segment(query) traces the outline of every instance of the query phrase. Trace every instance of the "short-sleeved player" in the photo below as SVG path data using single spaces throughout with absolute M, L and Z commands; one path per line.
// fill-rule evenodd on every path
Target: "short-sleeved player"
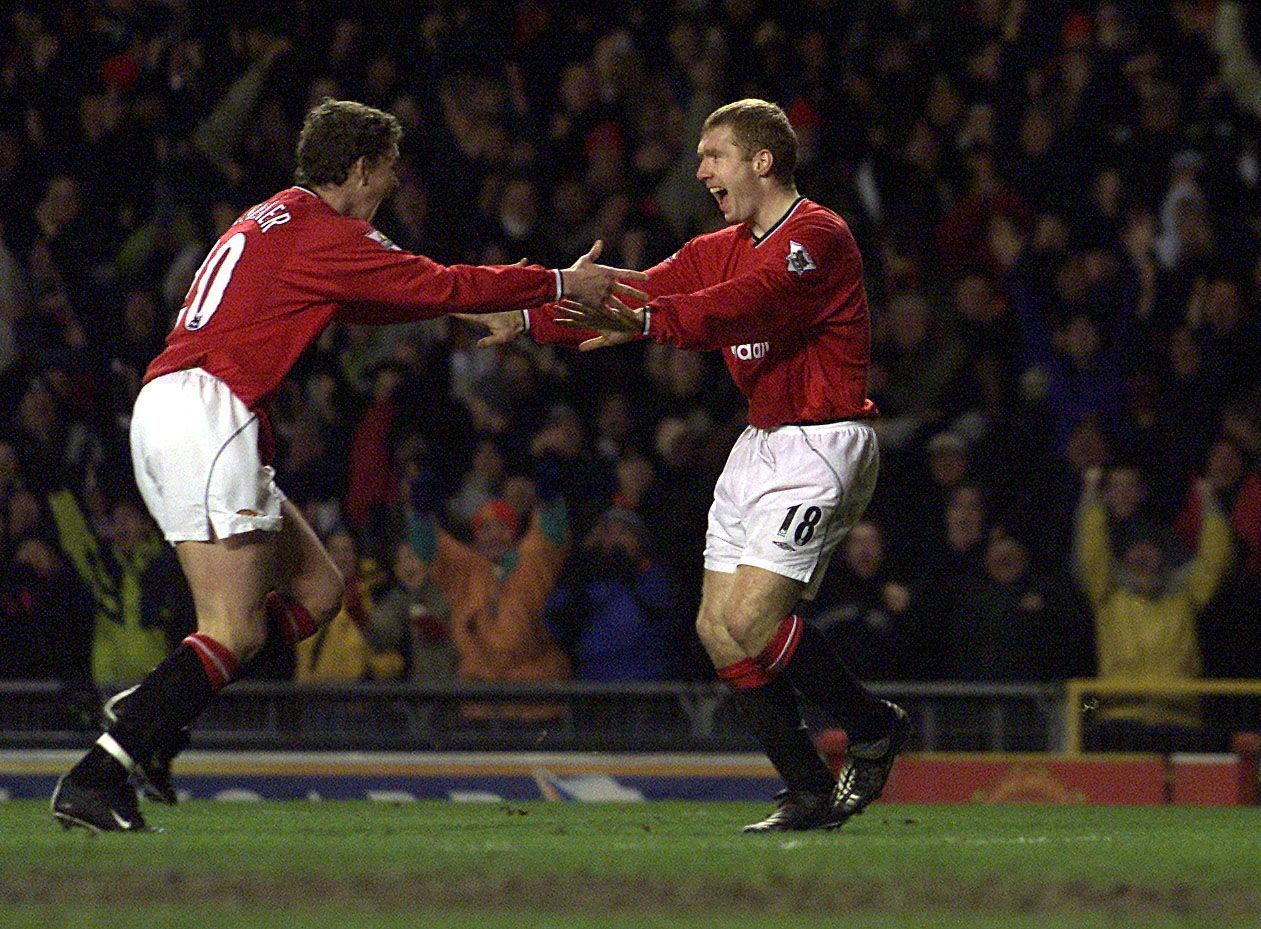
M 134 476 L 151 513 L 175 548 L 193 595 L 198 628 L 136 687 L 107 704 L 108 730 L 58 783 L 52 798 L 53 814 L 63 825 L 118 832 L 145 828 L 129 778 L 135 776 L 160 798 L 174 803 L 169 762 L 186 743 L 185 728 L 262 645 L 268 622 L 292 644 L 310 635 L 337 613 L 344 589 L 339 571 L 302 515 L 276 487 L 269 462 L 271 445 L 265 406 L 291 367 L 330 322 L 389 323 L 434 317 L 451 312 L 490 312 L 540 304 L 566 293 L 593 304 L 615 293 L 647 295 L 615 280 L 643 276 L 595 264 L 599 243 L 570 268 L 444 266 L 396 248 L 369 223 L 380 204 L 399 185 L 394 170 L 401 130 L 394 116 L 354 102 L 326 100 L 308 114 L 297 146 L 297 185 L 246 211 L 216 242 L 197 272 L 162 353 L 149 366 L 133 410 L 131 437 Z
M 792 612 L 798 600 L 813 598 L 831 554 L 870 501 L 878 469 L 878 448 L 871 422 L 877 411 L 866 395 L 870 329 L 859 251 L 847 226 L 838 215 L 798 195 L 793 177 L 797 140 L 782 110 L 766 101 L 744 100 L 717 109 L 702 128 L 697 176 L 711 191 L 730 226 L 696 238 L 646 273 L 650 302 L 633 310 L 615 297 L 598 310 L 567 304 L 480 319 L 492 330 L 482 343 L 500 342 L 525 329 L 537 340 L 600 347 L 644 337 L 690 350 L 720 349 L 734 380 L 748 400 L 748 426 L 736 442 L 715 488 L 706 537 L 704 587 L 697 627 L 702 642 L 788 788 L 776 812 L 747 831 L 775 831 L 834 827 L 862 810 L 879 795 L 910 730 L 904 710 L 867 692 L 820 635 Z M 796 693 L 832 711 L 846 727 L 853 747 L 837 784 L 801 728 Z

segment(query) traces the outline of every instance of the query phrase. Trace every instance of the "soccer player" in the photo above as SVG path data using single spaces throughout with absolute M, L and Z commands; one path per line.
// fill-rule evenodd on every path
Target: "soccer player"
M 326 100 L 308 112 L 297 146 L 295 186 L 246 211 L 215 243 L 195 277 L 163 352 L 150 365 L 134 407 L 130 443 L 136 480 L 152 515 L 176 550 L 193 595 L 198 628 L 123 699 L 111 702 L 109 728 L 54 788 L 51 811 L 63 825 L 118 832 L 145 829 L 130 776 L 151 781 L 170 799 L 165 767 L 184 741 L 184 730 L 262 645 L 269 623 L 295 644 L 336 615 L 343 591 L 340 573 L 300 512 L 276 486 L 270 465 L 271 437 L 264 408 L 294 362 L 331 321 L 383 324 L 435 317 L 452 311 L 483 312 L 538 305 L 565 295 L 593 305 L 612 295 L 648 298 L 621 280 L 641 280 L 644 275 L 595 264 L 599 243 L 567 270 L 514 266 L 444 266 L 397 248 L 370 224 L 380 204 L 399 185 L 394 169 L 402 129 L 392 115 L 355 102 Z
M 813 598 L 834 549 L 861 516 L 874 490 L 878 467 L 874 404 L 865 395 L 871 333 L 858 249 L 847 226 L 837 215 L 797 194 L 794 177 L 797 145 L 794 131 L 779 106 L 748 98 L 714 110 L 702 128 L 697 176 L 710 189 L 729 227 L 693 239 L 667 260 L 650 269 L 645 287 L 653 299 L 633 310 L 615 294 L 598 308 L 566 302 L 547 308 L 476 318 L 491 329 L 481 344 L 497 344 L 526 329 L 540 342 L 582 343 L 584 350 L 645 338 L 692 350 L 722 349 L 731 374 L 748 400 L 748 426 L 736 443 L 715 489 L 707 530 L 703 589 L 696 629 L 721 678 L 731 687 L 745 719 L 787 785 L 774 812 L 744 831 L 769 832 L 837 827 L 877 798 L 911 729 L 904 710 L 867 692 L 819 633 L 793 613 L 798 601 Z M 851 746 L 837 782 L 820 758 L 801 722 L 798 696 L 829 710 L 847 731 Z

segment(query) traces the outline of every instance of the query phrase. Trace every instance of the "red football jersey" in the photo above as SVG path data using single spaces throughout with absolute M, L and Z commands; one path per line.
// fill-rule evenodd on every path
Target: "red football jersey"
M 432 318 L 448 312 L 490 312 L 533 306 L 558 298 L 559 272 L 535 267 L 499 266 L 443 266 L 427 258 L 401 250 L 365 221 L 342 214 L 305 188 L 292 187 L 247 210 L 219 239 L 199 268 L 164 349 L 146 371 L 144 382 L 170 372 L 199 367 L 224 381 L 249 408 L 258 411 L 272 395 L 294 363 L 334 318 L 352 323 L 388 324 Z
M 788 423 L 876 417 L 876 407 L 866 395 L 870 345 L 870 319 L 863 285 L 861 256 L 848 226 L 837 214 L 802 197 L 762 237 L 755 237 L 746 222 L 692 239 L 670 258 L 650 269 L 644 289 L 653 297 L 647 306 L 647 338 L 692 350 L 722 349 L 728 369 L 748 401 L 748 420 L 753 426 L 767 430 Z M 529 329 L 536 341 L 574 344 L 592 335 L 556 325 L 551 309 L 526 313 Z

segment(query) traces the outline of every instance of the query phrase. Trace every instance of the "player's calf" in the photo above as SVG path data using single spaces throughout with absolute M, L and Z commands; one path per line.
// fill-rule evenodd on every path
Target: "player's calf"
M 175 758 L 190 745 L 192 739 L 187 726 L 180 728 L 173 734 L 161 740 L 146 757 L 135 759 L 134 774 L 141 793 L 149 799 L 169 805 L 174 805 L 179 801 L 172 778 L 172 765 Z M 108 726 L 114 726 L 124 705 L 137 689 L 137 685 L 115 695 L 104 704 L 103 713 Z

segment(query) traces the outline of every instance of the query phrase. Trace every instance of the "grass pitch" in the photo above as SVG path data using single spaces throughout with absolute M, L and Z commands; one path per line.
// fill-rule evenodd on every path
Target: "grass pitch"
M 165 833 L 92 835 L 58 829 L 43 803 L 0 802 L 0 927 L 269 927 L 327 926 L 376 928 L 414 926 L 497 929 L 543 926 L 577 929 L 776 926 L 967 929 L 1133 926 L 1261 926 L 1261 809 L 878 805 L 837 832 L 741 836 L 737 827 L 766 813 L 767 806 L 722 803 L 498 804 L 328 802 L 216 803 L 191 801 L 173 810 L 148 805 L 145 815 Z

